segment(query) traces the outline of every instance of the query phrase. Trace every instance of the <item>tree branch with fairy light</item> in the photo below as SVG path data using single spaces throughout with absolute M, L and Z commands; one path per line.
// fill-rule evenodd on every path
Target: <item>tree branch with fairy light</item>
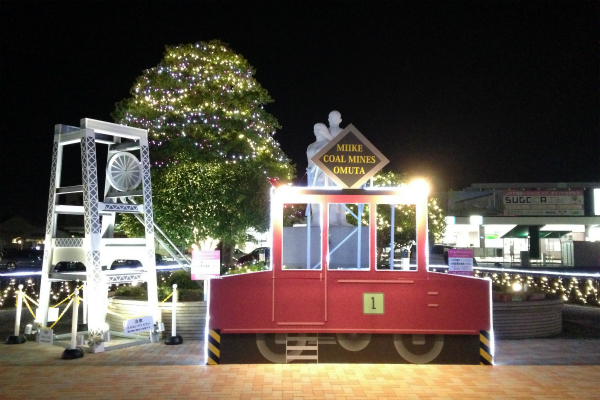
M 411 244 L 415 243 L 416 237 L 416 217 L 414 205 L 396 204 L 394 207 L 394 251 L 408 248 Z M 381 263 L 384 250 L 391 243 L 391 205 L 381 204 L 377 206 L 377 264 Z M 446 227 L 443 210 L 439 207 L 437 198 L 430 198 L 428 201 L 428 223 L 429 243 L 432 245 L 442 238 L 444 232 Z M 377 187 L 397 187 L 407 183 L 407 177 L 403 174 L 390 172 L 380 172 L 373 176 L 373 185 Z M 369 220 L 368 205 L 363 214 L 363 224 L 367 225 Z M 356 220 L 350 214 L 346 214 L 347 220 L 351 225 L 356 225 Z M 355 214 L 357 211 L 357 205 L 347 205 Z
M 267 92 L 254 78 L 255 70 L 243 57 L 230 49 L 227 44 L 215 40 L 208 42 L 167 47 L 162 61 L 155 67 L 146 70 L 136 81 L 131 91 L 131 97 L 117 103 L 113 116 L 116 122 L 149 130 L 154 216 L 155 220 L 178 245 L 189 248 L 193 244 L 210 238 L 222 240 L 225 260 L 233 245 L 246 239 L 246 229 L 253 228 L 260 232 L 267 230 L 269 179 L 288 181 L 294 176 L 294 167 L 273 136 L 279 127 L 277 119 L 265 111 L 263 106 L 273 101 Z M 128 235 L 134 235 L 142 229 L 134 219 L 124 216 L 118 227 Z

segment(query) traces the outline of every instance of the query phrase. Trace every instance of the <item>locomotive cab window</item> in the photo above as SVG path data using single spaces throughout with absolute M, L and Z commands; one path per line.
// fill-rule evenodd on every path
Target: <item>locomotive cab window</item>
M 328 254 L 329 258 L 328 269 L 333 270 L 369 270 L 370 239 L 369 204 L 353 204 L 331 203 L 328 206 Z
M 397 204 L 377 204 L 376 233 L 376 269 L 391 271 L 395 270 L 402 271 L 417 271 L 416 263 L 410 264 L 411 252 L 413 252 L 413 260 L 417 259 L 413 244 L 415 239 L 416 220 L 415 209 L 415 205 Z
M 320 208 L 322 204 L 311 204 L 292 203 L 288 204 L 284 204 L 283 213 L 282 248 L 282 269 L 287 270 L 318 270 L 322 269 L 321 262 L 321 254 L 322 236 Z

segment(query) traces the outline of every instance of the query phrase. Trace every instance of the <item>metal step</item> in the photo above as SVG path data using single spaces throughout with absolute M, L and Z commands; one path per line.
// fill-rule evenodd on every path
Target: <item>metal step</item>
M 143 213 L 143 205 L 138 205 L 115 203 L 108 203 L 98 202 L 98 209 L 99 213 L 103 215 L 107 215 L 113 212 L 138 214 Z M 76 215 L 84 215 L 85 210 L 83 205 L 55 205 L 55 214 Z
M 56 193 L 59 194 L 79 193 L 83 193 L 83 186 L 81 185 L 75 185 L 77 186 L 60 187 L 56 189 Z
M 295 361 L 312 361 L 318 364 L 318 347 L 319 341 L 318 334 L 311 336 L 300 336 L 297 334 L 286 334 L 286 364 Z
M 143 196 L 143 191 L 141 190 L 133 190 L 131 191 L 121 192 L 115 191 L 111 191 L 105 195 L 105 198 L 122 198 L 136 196 Z

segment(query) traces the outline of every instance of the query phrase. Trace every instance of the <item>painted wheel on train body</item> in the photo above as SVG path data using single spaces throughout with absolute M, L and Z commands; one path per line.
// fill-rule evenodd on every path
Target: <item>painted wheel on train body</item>
M 414 364 L 426 364 L 436 359 L 442 351 L 444 344 L 444 335 L 410 335 L 394 334 L 393 339 L 395 348 L 402 358 Z M 415 354 L 412 349 L 407 348 L 404 341 L 410 339 L 412 343 L 409 347 L 426 346 L 428 341 L 431 348 L 427 351 L 420 354 Z M 430 344 L 433 340 L 433 345 Z
M 337 333 L 336 336 L 338 342 L 341 347 L 349 351 L 360 351 L 364 349 L 370 343 L 371 339 L 371 334 L 345 333 Z
M 284 364 L 287 362 L 286 357 L 286 334 L 268 334 L 256 333 L 256 341 L 257 347 L 262 356 L 273 363 L 280 364 Z M 302 350 L 292 350 L 288 353 L 291 355 L 297 355 L 301 354 Z M 303 346 L 306 345 L 306 340 L 295 341 L 295 345 Z M 272 350 L 272 347 L 280 346 L 283 345 L 282 351 L 278 351 Z M 296 336 L 306 336 L 303 334 L 299 334 Z

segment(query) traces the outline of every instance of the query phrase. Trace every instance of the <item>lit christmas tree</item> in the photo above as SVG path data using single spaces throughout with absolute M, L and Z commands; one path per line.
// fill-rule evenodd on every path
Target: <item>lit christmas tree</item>
M 119 102 L 113 116 L 118 123 L 148 129 L 152 164 L 152 185 L 155 220 L 177 244 L 187 246 L 211 238 L 223 241 L 225 252 L 235 243 L 245 240 L 245 231 L 252 227 L 259 231 L 267 230 L 269 179 L 287 181 L 294 176 L 294 168 L 273 137 L 279 122 L 262 108 L 273 100 L 254 78 L 255 71 L 248 61 L 219 41 L 210 42 L 167 47 L 164 58 L 158 66 L 147 70 L 138 78 L 131 91 L 132 97 Z M 124 219 L 120 225 L 125 232 L 132 233 L 137 229 L 134 220 Z

